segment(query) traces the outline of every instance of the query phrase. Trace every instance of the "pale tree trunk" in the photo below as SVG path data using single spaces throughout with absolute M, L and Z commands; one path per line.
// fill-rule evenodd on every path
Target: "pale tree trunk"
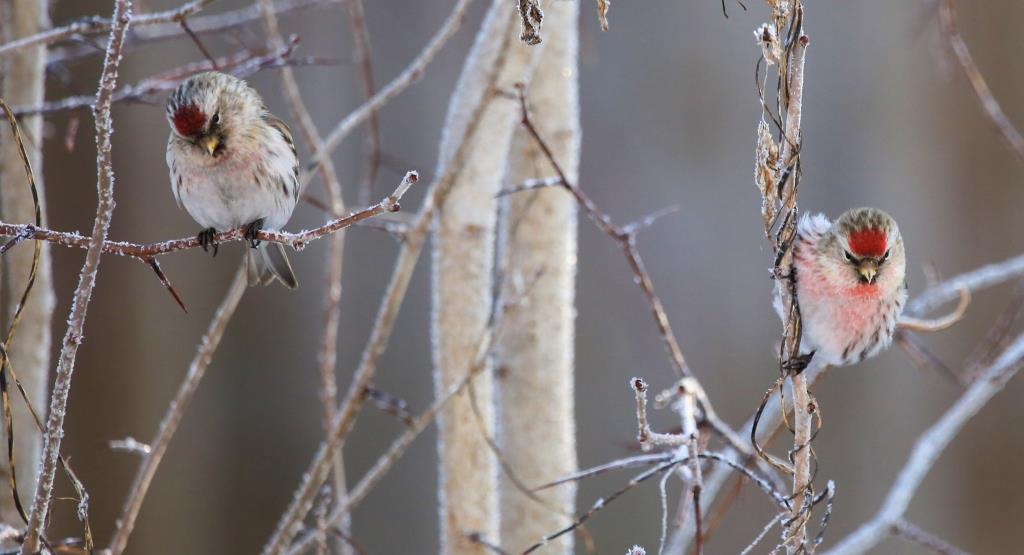
M 50 363 L 51 319 L 54 306 L 49 245 L 43 241 L 40 263 L 33 290 L 23 311 L 17 333 L 9 349 L 10 360 L 34 407 L 45 418 L 46 393 Z M 0 220 L 13 223 L 35 223 L 35 211 L 22 160 L 11 137 L 6 117 L 2 117 L 0 136 Z M 46 53 L 45 44 L 21 49 L 1 60 L 3 80 L 0 94 L 9 105 L 34 105 L 43 102 Z M 12 384 L 11 401 L 13 407 L 16 471 L 21 499 L 28 504 L 35 489 L 41 446 L 41 436 L 27 408 Z M 32 241 L 26 241 L 4 254 L 1 264 L 5 303 L 4 334 L 28 281 L 33 255 Z M 47 0 L 13 0 L 0 19 L 1 34 L 7 41 L 34 34 L 49 27 Z M 20 125 L 28 156 L 34 171 L 40 202 L 44 203 L 42 171 L 42 119 L 39 115 L 20 118 Z M 20 525 L 21 521 L 3 478 L 4 495 L 0 495 L 0 519 L 7 524 Z M 4 446 L 1 466 L 3 474 L 8 472 L 6 450 Z M 6 435 L 0 427 L 0 435 Z
M 435 392 L 441 393 L 464 377 L 475 360 L 491 314 L 497 194 L 503 182 L 511 138 L 518 113 L 517 102 L 508 98 L 495 98 L 483 112 L 469 150 L 446 203 L 440 207 L 436 221 L 433 272 L 433 324 Z M 486 548 L 466 536 L 477 532 L 490 541 L 498 541 L 497 466 L 466 392 L 453 399 L 439 415 L 439 505 L 441 554 L 488 554 Z M 491 6 L 464 67 L 451 100 L 437 167 L 445 169 L 470 122 L 472 112 L 482 95 L 493 94 L 488 89 L 496 62 L 505 56 L 496 84 L 500 91 L 513 91 L 516 83 L 528 80 L 538 51 L 520 43 L 513 2 L 497 0 Z M 472 384 L 486 433 L 493 433 L 492 379 L 486 370 Z
M 577 470 L 574 415 L 574 309 L 577 231 L 577 206 L 572 194 L 558 186 L 507 196 L 502 223 L 501 259 L 505 275 L 502 298 L 517 300 L 516 306 L 505 315 L 496 358 L 501 451 L 514 474 L 526 487 L 535 487 Z M 543 52 L 527 96 L 534 125 L 569 180 L 576 183 L 580 156 L 580 135 L 577 63 L 578 2 L 555 2 L 545 11 Z M 575 508 L 575 482 L 537 493 L 543 504 L 527 496 L 511 478 L 505 476 L 500 484 L 502 546 L 515 554 L 540 538 L 567 525 Z M 528 179 L 552 177 L 557 173 L 526 130 L 521 128 L 514 137 L 507 182 L 514 186 Z M 572 554 L 574 536 L 567 534 L 536 551 L 540 554 Z

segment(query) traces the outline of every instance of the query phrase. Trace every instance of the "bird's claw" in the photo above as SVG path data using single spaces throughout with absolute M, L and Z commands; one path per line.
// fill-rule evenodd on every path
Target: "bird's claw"
M 782 368 L 791 374 L 800 374 L 810 363 L 815 353 L 816 352 L 812 352 L 796 356 L 787 360 L 782 363 Z
M 216 257 L 219 246 L 217 242 L 215 242 L 214 238 L 217 232 L 213 227 L 202 230 L 197 236 L 197 239 L 204 252 L 209 252 L 209 247 L 213 247 L 213 256 Z
M 257 237 L 258 233 L 262 230 L 264 223 L 264 219 L 260 218 L 245 226 L 244 238 L 249 241 L 251 248 L 257 248 L 261 241 Z

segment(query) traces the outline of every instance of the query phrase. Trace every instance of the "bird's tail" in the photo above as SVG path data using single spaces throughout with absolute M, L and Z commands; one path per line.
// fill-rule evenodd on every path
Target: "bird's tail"
M 279 243 L 263 242 L 256 248 L 246 248 L 246 258 L 248 283 L 251 287 L 258 284 L 269 285 L 275 278 L 292 290 L 298 287 L 298 282 L 291 265 L 287 257 L 283 246 Z

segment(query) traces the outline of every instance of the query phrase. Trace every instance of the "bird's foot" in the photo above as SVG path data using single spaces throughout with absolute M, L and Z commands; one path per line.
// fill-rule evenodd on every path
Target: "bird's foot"
M 214 238 L 217 232 L 217 229 L 211 227 L 198 232 L 197 239 L 204 252 L 209 252 L 209 247 L 213 247 L 213 256 L 215 257 L 217 254 L 219 246 L 217 242 L 215 242 Z
M 800 355 L 787 360 L 782 363 L 782 368 L 791 374 L 799 374 L 804 370 L 805 370 L 810 363 L 815 353 L 813 350 L 812 352 Z
M 260 218 L 245 226 L 244 238 L 249 241 L 252 248 L 257 248 L 261 241 L 257 238 L 257 234 L 263 229 L 264 219 Z

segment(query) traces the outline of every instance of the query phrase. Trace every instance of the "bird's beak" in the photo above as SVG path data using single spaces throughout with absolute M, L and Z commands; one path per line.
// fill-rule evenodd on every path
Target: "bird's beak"
M 212 156 L 216 151 L 220 143 L 220 138 L 216 135 L 209 135 L 200 139 L 200 143 L 208 152 Z
M 858 267 L 858 271 L 863 281 L 869 284 L 873 283 L 876 277 L 878 270 L 878 265 L 876 261 L 872 260 L 862 260 Z

